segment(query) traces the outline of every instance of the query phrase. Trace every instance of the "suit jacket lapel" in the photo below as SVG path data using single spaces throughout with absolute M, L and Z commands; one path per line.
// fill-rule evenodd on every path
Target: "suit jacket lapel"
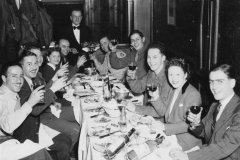
M 236 93 L 233 97 L 228 103 L 225 107 L 220 117 L 216 123 L 215 125 L 215 129 L 214 132 L 215 132 L 220 129 L 221 126 L 224 125 L 225 122 L 233 115 L 233 111 L 234 111 L 237 105 L 235 104 L 237 104 L 239 99 L 238 98 L 236 95 Z
M 172 98 L 168 100 L 168 104 L 167 109 L 165 113 L 165 119 L 167 123 L 169 120 L 169 116 L 170 106 L 173 98 L 174 92 L 174 91 L 175 90 L 171 89 L 169 96 L 170 97 Z

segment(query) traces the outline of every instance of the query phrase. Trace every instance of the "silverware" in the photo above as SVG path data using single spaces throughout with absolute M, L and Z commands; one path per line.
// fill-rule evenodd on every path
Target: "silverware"
M 119 129 L 118 131 L 112 132 L 105 135 L 99 136 L 100 139 L 111 135 L 117 132 L 121 132 L 120 131 Z

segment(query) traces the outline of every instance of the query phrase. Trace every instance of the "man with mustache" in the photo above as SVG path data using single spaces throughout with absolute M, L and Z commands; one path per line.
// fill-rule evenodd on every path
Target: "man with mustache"
M 45 87 L 46 91 L 44 94 L 44 99 L 45 103 L 41 104 L 39 103 L 34 106 L 32 112 L 28 115 L 26 119 L 14 132 L 13 136 L 21 142 L 23 142 L 27 139 L 29 139 L 36 143 L 40 142 L 39 141 L 39 134 L 40 120 L 49 120 L 50 118 L 54 118 L 49 108 L 50 104 L 54 103 L 57 98 L 54 93 L 62 88 L 66 85 L 66 77 L 61 77 L 63 78 L 58 79 L 53 83 L 48 83 Z M 29 98 L 29 97 L 33 91 L 33 80 L 42 78 L 38 73 L 39 68 L 37 59 L 36 54 L 31 52 L 27 51 L 23 52 L 20 58 L 20 62 L 23 69 L 24 80 L 23 85 L 19 93 L 20 99 L 21 104 L 24 104 Z M 55 143 L 51 146 L 49 146 L 49 149 L 56 152 L 58 159 L 64 160 L 69 158 L 72 145 L 72 140 L 68 141 L 70 136 L 62 132 L 56 136 L 53 136 L 53 141 Z M 79 133 L 79 128 L 80 127 L 76 126 L 71 134 L 77 136 Z M 69 132 L 73 130 L 67 128 Z M 70 124 L 66 127 L 72 127 Z
M 22 69 L 20 65 L 16 63 L 9 63 L 3 67 L 1 76 L 3 83 L 0 88 L 0 147 L 2 151 L 0 157 L 0 159 L 21 159 L 25 160 L 36 159 L 41 159 L 50 160 L 52 159 L 48 152 L 39 145 L 28 141 L 28 142 L 22 144 L 15 140 L 11 138 L 10 134 L 24 122 L 27 117 L 31 112 L 33 108 L 43 96 L 44 92 L 43 90 L 39 90 L 43 87 L 39 87 L 33 91 L 28 100 L 20 107 L 20 102 L 18 94 L 23 84 L 23 73 Z

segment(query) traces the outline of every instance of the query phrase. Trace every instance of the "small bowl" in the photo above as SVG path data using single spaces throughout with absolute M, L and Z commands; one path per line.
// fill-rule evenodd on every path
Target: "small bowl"
M 114 92 L 115 94 L 115 98 L 119 99 L 117 98 L 125 99 L 128 95 L 129 97 L 129 90 L 125 89 L 115 89 Z

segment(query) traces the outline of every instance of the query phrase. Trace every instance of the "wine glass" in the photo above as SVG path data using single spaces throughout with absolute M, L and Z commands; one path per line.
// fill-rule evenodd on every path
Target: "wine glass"
M 44 80 L 42 79 L 35 79 L 33 82 L 33 88 L 34 90 L 40 86 L 43 86 L 44 84 Z M 44 98 L 40 100 L 39 103 L 45 103 Z M 45 85 L 44 87 L 39 90 L 45 90 Z
M 201 107 L 196 105 L 195 103 L 194 105 L 190 107 L 190 111 L 194 114 L 196 115 L 200 113 L 201 109 Z M 190 129 L 194 129 L 198 126 L 199 126 L 201 125 L 195 122 L 191 122 L 193 123 L 190 123 Z
M 110 43 L 114 46 L 116 46 L 118 43 L 119 42 L 115 39 L 111 40 Z
M 129 70 L 134 71 L 136 68 L 136 62 L 130 62 L 128 66 Z
M 153 82 L 149 83 L 147 83 L 147 90 L 153 92 L 155 92 L 157 89 L 157 87 L 155 83 Z M 154 100 L 152 96 L 151 97 L 149 101 L 150 102 L 154 102 Z

